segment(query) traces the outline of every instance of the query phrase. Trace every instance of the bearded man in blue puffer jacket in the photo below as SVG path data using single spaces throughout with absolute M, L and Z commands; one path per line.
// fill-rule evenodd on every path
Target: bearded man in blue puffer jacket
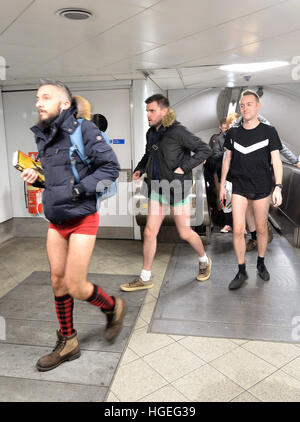
M 120 168 L 117 158 L 110 146 L 106 143 L 96 125 L 91 122 L 91 106 L 83 97 L 72 97 L 69 88 L 60 81 L 42 81 L 37 93 L 36 105 L 39 115 L 39 122 L 32 129 L 38 146 L 41 163 L 44 170 L 45 180 L 43 196 L 43 204 L 45 215 L 50 222 L 47 237 L 47 250 L 50 266 L 52 285 L 55 297 L 55 308 L 60 328 L 57 332 L 58 341 L 52 352 L 39 359 L 36 366 L 39 371 L 47 371 L 55 368 L 65 361 L 74 360 L 81 355 L 76 331 L 73 327 L 73 312 L 74 298 L 88 302 L 105 312 L 107 320 L 104 337 L 110 342 L 114 340 L 121 330 L 126 309 L 126 303 L 121 299 L 110 296 L 99 287 L 87 280 L 88 268 L 94 247 L 99 223 L 99 216 L 96 206 L 96 192 L 103 190 L 117 179 Z M 83 118 L 81 125 L 82 135 L 85 151 L 90 161 L 90 167 L 83 164 L 79 157 L 74 157 L 80 179 L 80 183 L 75 184 L 69 153 L 71 143 L 70 136 L 78 126 L 78 118 Z M 41 186 L 36 172 L 32 169 L 25 169 L 21 175 L 23 180 L 36 186 Z

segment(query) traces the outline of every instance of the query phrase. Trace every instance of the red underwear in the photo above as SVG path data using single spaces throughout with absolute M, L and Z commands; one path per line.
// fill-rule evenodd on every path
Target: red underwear
M 74 234 L 96 235 L 99 227 L 99 223 L 100 217 L 98 212 L 87 216 L 73 218 L 62 224 L 54 224 L 50 222 L 49 229 L 54 229 L 58 232 L 67 240 L 71 234 L 76 233 Z

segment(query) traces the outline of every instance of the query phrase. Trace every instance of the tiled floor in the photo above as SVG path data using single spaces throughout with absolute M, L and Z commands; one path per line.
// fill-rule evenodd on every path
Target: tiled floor
M 271 273 L 271 281 L 263 281 L 257 274 L 256 264 L 257 258 L 257 249 L 247 254 L 246 259 L 248 279 L 242 288 L 232 292 L 227 291 L 229 282 L 234 276 L 237 270 L 236 258 L 232 246 L 232 234 L 214 233 L 210 243 L 205 249 L 208 256 L 212 257 L 213 263 L 209 282 L 200 283 L 194 282 L 197 274 L 197 255 L 189 245 L 185 243 L 177 244 L 168 265 L 150 326 L 150 332 L 186 336 L 230 338 L 261 341 L 298 343 L 294 323 L 299 320 L 300 310 L 300 285 L 299 281 L 300 259 L 300 250 L 292 247 L 283 236 L 276 233 L 272 242 L 268 244 L 266 256 L 266 264 Z
M 154 401 L 158 402 L 187 401 L 234 401 L 238 402 L 253 401 L 300 401 L 300 344 L 295 344 L 215 338 L 178 336 L 148 333 L 148 328 L 171 253 L 173 248 L 173 244 L 159 244 L 153 268 L 155 287 L 148 291 L 142 308 L 126 350 L 121 359 L 106 401 Z M 21 282 L 34 271 L 48 271 L 48 261 L 46 255 L 44 239 L 29 239 L 12 239 L 0 247 L 0 297 L 4 296 L 9 290 Z M 139 273 L 142 262 L 142 246 L 140 242 L 134 241 L 104 240 L 98 239 L 90 267 L 90 272 L 114 274 L 128 274 Z
M 145 296 L 145 291 L 140 291 L 126 297 L 128 307 L 122 331 L 116 340 L 111 344 L 104 339 L 104 331 L 106 323 L 106 318 L 98 308 L 81 301 L 75 300 L 74 307 L 74 326 L 78 333 L 81 355 L 80 359 L 65 364 L 51 371 L 39 372 L 35 366 L 38 359 L 51 351 L 56 341 L 57 320 L 54 309 L 53 294 L 48 271 L 34 271 L 21 283 L 0 299 L 0 314 L 5 322 L 4 336 L 0 334 L 0 402 L 13 401 L 30 402 L 87 402 L 105 402 L 115 371 L 127 344 Z M 89 281 L 101 286 L 104 290 L 115 296 L 124 296 L 119 287 L 122 282 L 131 282 L 133 275 L 125 275 L 89 273 Z

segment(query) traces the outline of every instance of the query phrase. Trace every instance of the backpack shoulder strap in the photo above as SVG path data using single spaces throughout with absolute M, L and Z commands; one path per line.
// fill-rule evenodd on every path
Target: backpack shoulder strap
M 85 150 L 82 135 L 82 131 L 81 126 L 83 119 L 77 119 L 78 125 L 74 132 L 70 134 L 70 138 L 72 145 L 72 154 L 75 150 L 76 151 L 82 161 L 86 164 L 88 163 L 88 158 L 85 153 Z
M 108 187 L 106 187 L 104 191 L 99 194 L 98 195 L 98 207 L 100 210 L 100 202 L 113 196 L 117 193 L 117 183 L 115 179 Z M 102 137 L 108 145 L 111 143 L 108 136 L 105 132 L 100 131 Z
M 101 133 L 101 135 L 106 142 L 107 144 L 111 144 L 110 143 L 108 136 L 105 132 L 100 131 Z
M 70 135 L 71 144 L 72 144 L 69 150 L 69 155 L 71 163 L 72 169 L 76 183 L 79 183 L 80 179 L 78 172 L 76 168 L 76 160 L 74 156 L 75 151 L 76 153 L 84 164 L 90 168 L 90 161 L 88 157 L 85 153 L 84 143 L 83 142 L 82 131 L 81 126 L 83 119 L 78 119 L 78 125 L 74 132 Z

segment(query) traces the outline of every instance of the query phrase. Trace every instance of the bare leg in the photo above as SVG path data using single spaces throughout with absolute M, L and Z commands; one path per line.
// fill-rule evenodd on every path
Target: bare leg
M 214 180 L 216 188 L 216 193 L 218 199 L 219 197 L 220 183 L 218 179 L 218 177 L 216 173 L 214 173 Z M 219 200 L 217 200 L 217 208 L 219 211 L 222 210 L 222 207 Z
M 232 196 L 233 229 L 233 240 L 234 248 L 237 260 L 239 266 L 239 270 L 237 274 L 234 278 L 229 285 L 229 290 L 235 290 L 241 287 L 247 279 L 248 277 L 245 266 L 245 255 L 246 247 L 244 235 L 245 229 L 245 225 L 246 211 L 248 204 L 248 199 L 240 195 L 234 194 Z
M 197 253 L 201 257 L 205 255 L 205 252 L 202 241 L 200 237 L 190 226 L 190 204 L 184 204 L 186 205 L 171 208 L 174 218 L 175 223 L 180 237 L 189 243 Z
M 245 264 L 245 253 L 246 247 L 244 235 L 245 229 L 245 223 L 246 211 L 248 204 L 248 199 L 240 195 L 234 194 L 232 196 L 232 202 L 233 224 L 233 243 L 236 256 L 238 264 Z
M 147 222 L 144 230 L 143 253 L 143 265 L 140 277 L 135 278 L 131 283 L 125 283 L 120 286 L 121 290 L 128 292 L 133 291 L 144 289 L 149 289 L 153 287 L 153 283 L 151 281 L 151 274 L 152 266 L 154 259 L 157 247 L 157 236 L 160 229 L 162 223 L 166 214 L 167 206 L 160 203 L 159 201 L 149 200 L 148 203 L 148 211 Z
M 65 267 L 68 251 L 68 241 L 62 236 L 54 229 L 49 229 L 47 236 L 47 244 L 46 244 L 49 263 L 50 265 L 51 280 L 54 293 L 58 297 L 66 295 L 68 293 L 66 284 L 65 283 Z
M 249 200 L 248 205 L 246 212 L 246 220 L 248 228 L 250 232 L 254 232 L 256 230 L 254 213 L 253 208 L 252 202 L 253 201 Z
M 270 201 L 270 195 L 268 197 L 258 200 L 251 201 L 252 203 L 254 214 L 257 234 L 258 256 L 260 257 L 264 257 L 267 248 L 268 238 L 268 230 L 267 226 L 268 220 L 268 213 Z
M 143 269 L 149 271 L 151 270 L 157 247 L 157 236 L 165 216 L 165 206 L 156 201 L 149 200 L 148 205 L 148 211 L 147 222 L 144 231 L 143 254 Z
M 87 300 L 92 295 L 94 287 L 92 283 L 87 280 L 88 268 L 95 244 L 96 236 L 94 235 L 76 234 L 72 234 L 69 239 L 69 247 L 65 270 L 65 281 L 69 294 L 73 297 L 80 300 Z
M 69 294 L 73 297 L 81 300 L 85 300 L 90 297 L 93 291 L 93 285 L 87 281 L 87 277 L 88 267 L 93 250 L 96 236 L 85 235 L 81 234 L 72 234 L 68 240 L 63 237 L 54 229 L 49 229 L 47 240 L 47 249 L 50 266 L 52 284 L 55 296 L 62 296 Z
M 179 234 L 182 239 L 189 243 L 192 247 L 197 253 L 199 257 L 199 272 L 196 279 L 201 282 L 208 280 L 210 278 L 212 262 L 210 258 L 206 257 L 204 247 L 202 241 L 200 237 L 190 226 L 190 205 L 189 203 L 182 206 L 173 207 L 171 208 L 174 218 L 175 223 Z

